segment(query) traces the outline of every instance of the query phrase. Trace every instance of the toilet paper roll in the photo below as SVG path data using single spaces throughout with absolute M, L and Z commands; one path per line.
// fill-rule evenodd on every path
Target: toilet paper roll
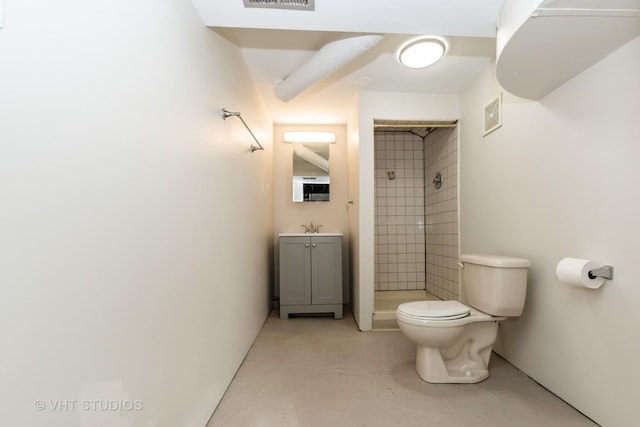
M 565 284 L 592 289 L 598 289 L 604 282 L 606 280 L 602 277 L 596 277 L 592 280 L 589 276 L 589 271 L 602 267 L 594 261 L 574 258 L 564 258 L 557 264 L 556 274 L 559 280 Z

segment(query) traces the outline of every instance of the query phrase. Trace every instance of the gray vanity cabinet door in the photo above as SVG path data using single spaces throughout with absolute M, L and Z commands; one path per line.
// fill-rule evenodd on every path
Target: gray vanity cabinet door
M 341 304 L 343 291 L 342 286 L 342 245 L 340 237 L 311 237 L 311 267 L 312 289 L 312 304 Z
M 296 305 L 311 304 L 311 247 L 309 237 L 288 237 L 280 239 L 280 305 Z

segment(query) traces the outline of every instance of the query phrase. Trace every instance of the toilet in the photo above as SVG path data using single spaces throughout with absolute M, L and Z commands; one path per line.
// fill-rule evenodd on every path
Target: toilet
M 417 301 L 400 304 L 396 311 L 396 318 L 400 329 L 407 338 L 416 344 L 416 371 L 423 380 L 430 383 L 477 383 L 489 377 L 488 367 L 491 351 L 497 335 L 498 322 L 511 317 L 517 317 L 521 315 L 525 303 L 528 269 L 531 263 L 525 259 L 496 255 L 467 254 L 460 257 L 462 272 L 462 290 L 467 302 L 468 306 L 456 301 Z

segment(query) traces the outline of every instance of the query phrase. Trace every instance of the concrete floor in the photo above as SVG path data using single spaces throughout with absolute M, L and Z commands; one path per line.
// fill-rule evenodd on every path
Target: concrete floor
M 418 426 L 441 427 L 449 426 L 560 427 L 597 426 L 593 422 L 539 385 L 494 353 L 490 365 L 490 377 L 481 383 L 468 385 L 430 384 L 421 380 L 415 372 L 415 347 L 398 331 L 359 332 L 350 311 L 346 311 L 344 319 L 338 320 L 328 317 L 304 317 L 280 320 L 276 309 L 270 316 L 207 426 L 212 427 L 314 427 L 318 426 L 347 427 L 363 426 L 372 427 Z

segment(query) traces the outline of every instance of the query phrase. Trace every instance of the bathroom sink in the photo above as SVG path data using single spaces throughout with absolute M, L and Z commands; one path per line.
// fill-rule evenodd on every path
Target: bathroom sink
M 279 233 L 280 238 L 281 237 L 306 237 L 304 236 L 328 237 L 343 236 L 343 233 L 324 233 L 326 232 L 318 233 L 309 233 L 299 232 L 295 232 L 293 233 Z

